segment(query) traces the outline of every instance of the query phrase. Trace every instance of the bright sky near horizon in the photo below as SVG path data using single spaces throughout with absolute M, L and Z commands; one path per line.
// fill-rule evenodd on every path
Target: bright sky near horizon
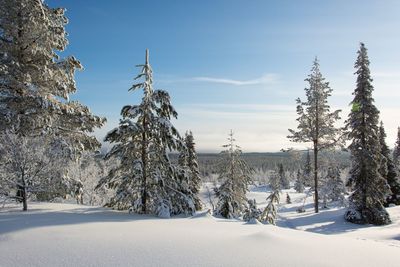
M 364 42 L 368 49 L 375 89 L 374 96 L 388 135 L 387 144 L 393 148 L 400 120 L 400 56 L 398 52 L 400 45 L 400 1 L 393 0 L 381 1 L 328 1 L 310 0 L 298 1 L 234 0 L 174 1 L 152 0 L 148 1 L 126 0 L 111 1 L 101 0 L 46 0 L 51 7 L 66 7 L 70 22 L 67 27 L 70 44 L 64 54 L 77 56 L 86 69 L 76 74 L 78 93 L 72 97 L 89 106 L 95 114 L 108 117 L 108 124 L 95 134 L 100 139 L 119 122 L 121 106 L 139 103 L 141 92 L 127 92 L 139 70 L 134 65 L 144 63 L 145 48 L 150 48 L 150 62 L 154 70 L 155 87 L 167 90 L 179 115 L 174 123 L 182 133 L 189 129 L 193 131 L 198 151 L 220 151 L 230 130 L 234 131 L 238 143 L 245 152 L 271 152 L 290 147 L 306 148 L 307 144 L 295 144 L 287 141 L 288 128 L 296 128 L 295 98 L 304 98 L 305 79 L 309 73 L 314 56 L 318 56 L 323 74 L 334 90 L 330 102 L 333 109 L 343 109 L 342 118 L 346 119 L 355 84 L 355 79 L 353 67 L 360 41 Z

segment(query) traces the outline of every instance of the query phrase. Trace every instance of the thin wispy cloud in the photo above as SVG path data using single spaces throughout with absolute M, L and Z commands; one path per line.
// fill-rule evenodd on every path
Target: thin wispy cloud
M 269 73 L 261 76 L 257 78 L 248 80 L 241 80 L 225 78 L 211 77 L 204 77 L 206 76 L 198 77 L 194 77 L 193 80 L 196 81 L 204 82 L 213 83 L 225 84 L 238 86 L 251 85 L 270 84 L 277 83 L 279 80 L 279 75 L 271 73 Z

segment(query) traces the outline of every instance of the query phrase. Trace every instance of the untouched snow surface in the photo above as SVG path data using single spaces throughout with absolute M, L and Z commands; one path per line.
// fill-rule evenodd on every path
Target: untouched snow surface
M 281 197 L 281 203 L 278 210 L 278 226 L 327 235 L 344 236 L 362 240 L 371 240 L 385 243 L 391 246 L 397 246 L 400 250 L 400 206 L 387 208 L 392 220 L 392 224 L 384 226 L 358 225 L 350 223 L 344 220 L 345 207 L 328 203 L 328 209 L 320 208 L 320 213 L 314 214 L 313 200 L 312 196 L 307 197 L 305 201 L 305 208 L 306 212 L 299 214 L 296 210 L 303 205 L 306 194 L 302 193 L 297 193 L 292 189 L 289 190 L 283 190 Z M 266 197 L 269 193 L 265 187 L 255 187 L 248 195 L 249 198 L 256 199 L 260 207 L 266 206 Z M 286 204 L 286 193 L 288 193 L 292 201 L 292 204 Z M 398 265 L 400 266 L 400 261 Z
M 345 231 L 338 235 L 325 235 L 308 232 L 315 230 L 322 225 L 329 228 L 331 222 L 327 211 L 315 216 L 310 213 L 295 216 L 290 206 L 282 205 L 280 223 L 283 227 L 259 224 L 247 224 L 241 221 L 217 219 L 204 212 L 190 218 L 161 219 L 149 216 L 143 216 L 108 210 L 103 208 L 67 204 L 31 203 L 29 212 L 20 212 L 19 208 L 0 212 L 0 266 L 354 266 L 399 266 L 400 258 L 400 248 L 395 244 L 373 241 L 377 239 L 386 239 L 389 235 L 386 228 L 360 227 L 353 232 L 368 231 L 372 241 L 365 237 L 363 241 L 354 233 L 347 235 Z M 399 233 L 400 229 L 396 221 L 391 232 Z M 265 198 L 266 192 L 253 192 L 256 196 Z M 293 230 L 284 227 L 303 229 L 308 231 Z

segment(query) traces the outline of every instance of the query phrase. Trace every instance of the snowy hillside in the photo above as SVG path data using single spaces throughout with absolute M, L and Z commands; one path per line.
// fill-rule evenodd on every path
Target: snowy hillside
M 257 224 L 247 224 L 241 221 L 218 219 L 204 213 L 188 218 L 161 219 L 149 216 L 143 216 L 114 211 L 96 207 L 68 204 L 32 203 L 30 212 L 22 212 L 17 208 L 9 208 L 0 212 L 0 266 L 163 266 L 397 266 L 400 261 L 399 207 L 389 208 L 392 218 L 396 221 L 391 225 L 383 227 L 362 227 L 343 222 L 343 212 L 337 209 L 326 210 L 317 215 L 307 212 L 300 215 L 294 211 L 302 194 L 291 193 L 294 204 L 280 206 L 280 219 L 277 226 Z M 250 193 L 250 197 L 265 198 L 266 193 L 256 189 Z M 288 229 L 283 227 L 295 228 L 308 231 Z

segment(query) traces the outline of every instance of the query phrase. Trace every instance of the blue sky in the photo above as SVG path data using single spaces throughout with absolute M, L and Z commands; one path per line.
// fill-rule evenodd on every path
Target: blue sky
M 108 118 L 108 125 L 95 133 L 101 140 L 106 132 L 118 124 L 120 108 L 126 104 L 134 104 L 139 101 L 140 93 L 127 91 L 138 71 L 134 65 L 143 63 L 146 48 L 150 48 L 150 62 L 153 68 L 156 88 L 168 90 L 179 116 L 175 124 L 182 133 L 189 128 L 193 131 L 199 151 L 219 151 L 231 128 L 235 131 L 237 142 L 246 152 L 277 151 L 282 148 L 292 147 L 305 148 L 307 144 L 293 144 L 286 139 L 287 129 L 296 127 L 295 98 L 304 96 L 305 79 L 315 56 L 319 57 L 322 71 L 334 91 L 330 101 L 332 107 L 343 109 L 342 118 L 347 118 L 355 82 L 353 65 L 360 40 L 365 42 L 368 49 L 374 81 L 376 102 L 387 130 L 389 146 L 393 146 L 399 122 L 400 102 L 400 54 L 398 50 L 400 46 L 400 1 L 208 1 L 165 1 L 47 0 L 48 5 L 65 7 L 70 21 L 67 27 L 70 44 L 64 54 L 73 55 L 80 59 L 86 70 L 76 74 L 78 91 L 73 97 L 89 106 L 93 112 Z

